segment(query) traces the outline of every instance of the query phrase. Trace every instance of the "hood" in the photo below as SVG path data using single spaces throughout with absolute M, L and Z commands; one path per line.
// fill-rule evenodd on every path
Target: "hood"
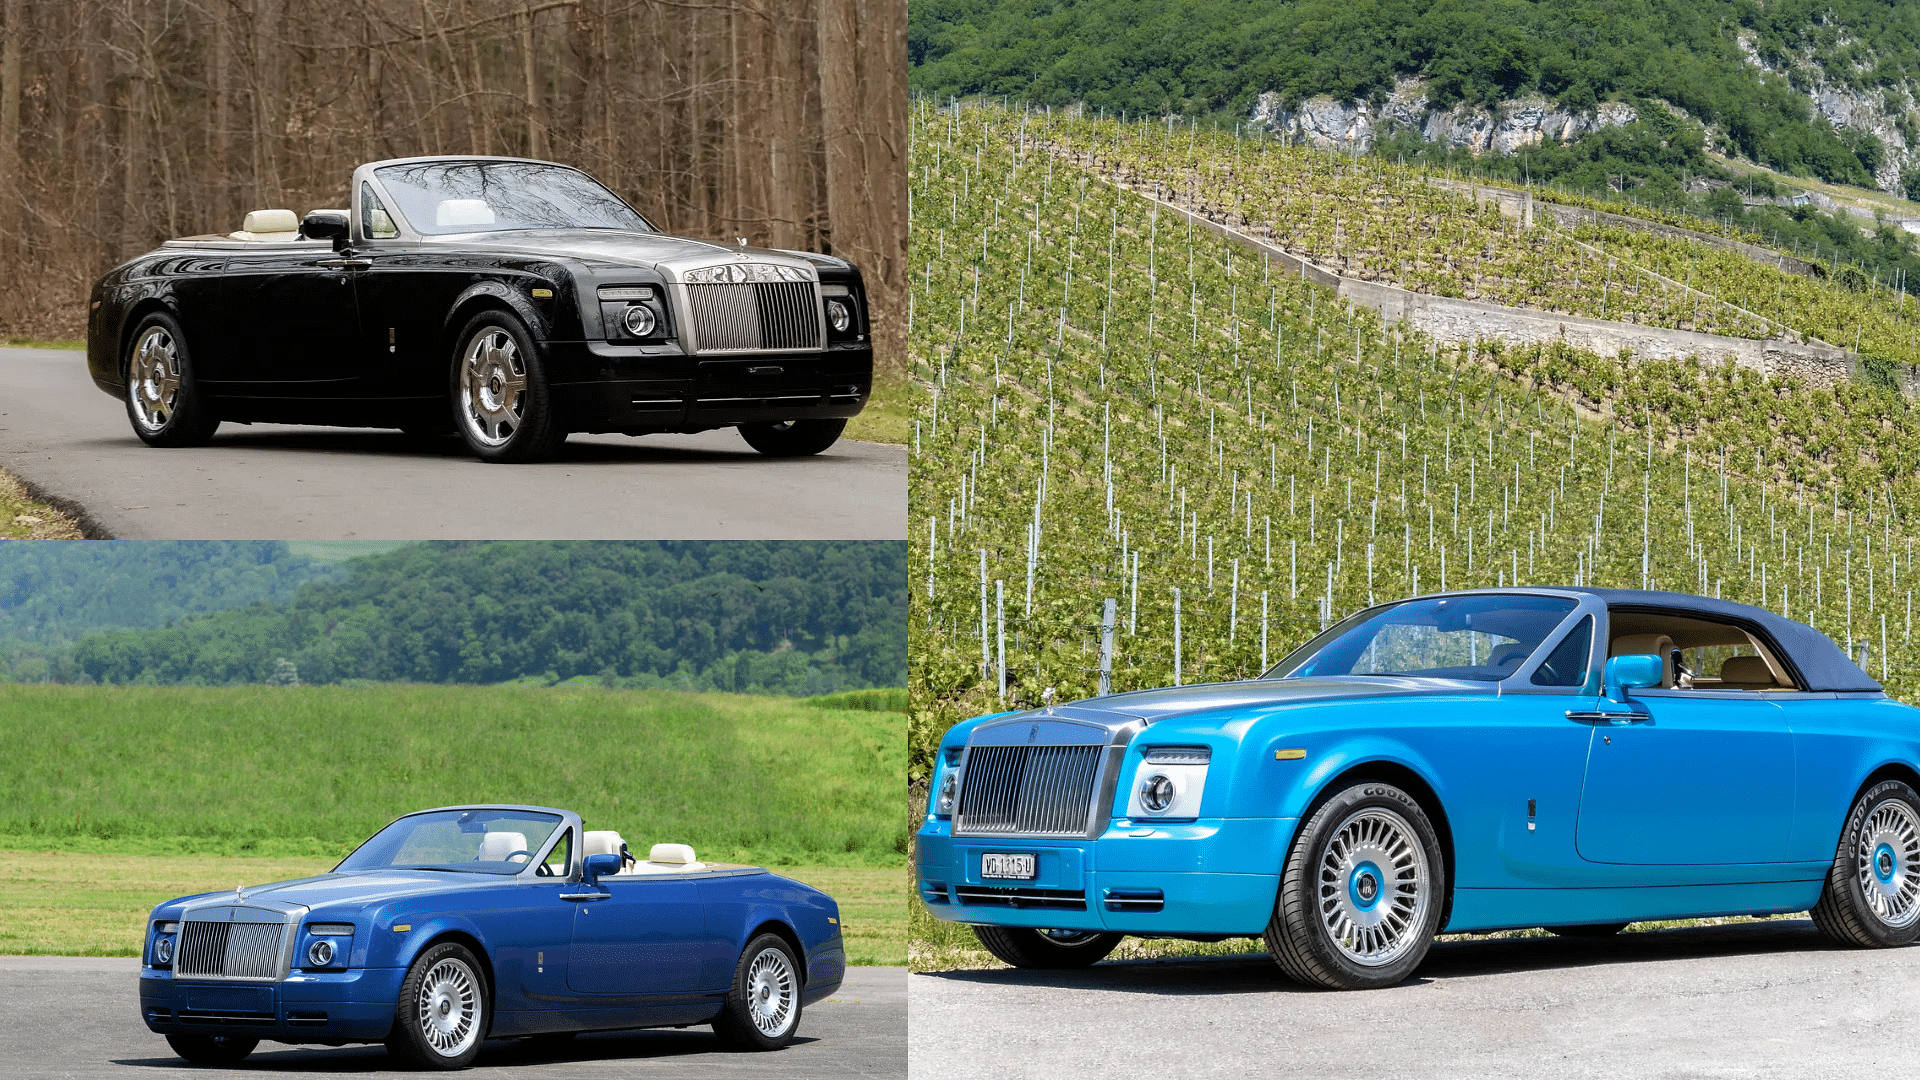
M 1492 684 L 1404 677 L 1352 677 L 1246 681 L 1163 688 L 1123 693 L 1020 713 L 983 718 L 968 737 L 997 724 L 1031 723 L 1049 719 L 1097 724 L 1110 730 L 1230 709 L 1278 707 L 1339 700 L 1424 694 L 1485 693 L 1492 690 Z
M 336 904 L 364 905 L 414 895 L 499 884 L 515 880 L 508 876 L 470 873 L 403 870 L 332 873 L 267 884 L 242 886 L 236 893 L 232 891 L 206 897 L 202 902 L 223 903 L 291 905 L 312 908 Z
M 464 249 L 519 254 L 542 258 L 565 257 L 608 266 L 630 266 L 682 261 L 703 264 L 740 254 L 771 262 L 802 262 L 815 266 L 843 266 L 842 260 L 810 253 L 727 245 L 657 233 L 624 232 L 612 230 L 524 230 L 432 238 L 436 241 L 455 241 Z

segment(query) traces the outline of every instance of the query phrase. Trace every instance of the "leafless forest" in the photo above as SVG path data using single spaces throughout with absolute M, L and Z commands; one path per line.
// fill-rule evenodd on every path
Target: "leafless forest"
M 900 0 L 59 0 L 0 0 L 0 282 L 0 336 L 71 337 L 82 334 L 85 290 L 99 271 L 170 236 L 237 229 L 247 209 L 346 206 L 349 171 L 362 160 L 443 152 L 527 155 L 576 164 L 612 186 L 663 228 L 681 234 L 832 252 L 861 263 L 875 298 L 883 364 L 903 362 L 900 308 L 905 276 L 906 3 Z

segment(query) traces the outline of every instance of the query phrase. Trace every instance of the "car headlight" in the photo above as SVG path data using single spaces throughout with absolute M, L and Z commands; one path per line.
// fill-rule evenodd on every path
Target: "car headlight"
M 622 317 L 622 324 L 628 333 L 637 337 L 645 337 L 651 335 L 657 327 L 657 318 L 651 309 L 641 304 L 635 304 L 626 308 Z
M 957 772 L 948 771 L 942 781 L 936 803 L 936 813 L 942 815 L 951 815 L 957 801 L 958 777 Z
M 1202 746 L 1146 747 L 1136 770 L 1128 811 L 1130 817 L 1185 819 L 1196 818 L 1204 791 L 1207 770 L 1210 759 L 1210 748 Z
M 161 966 L 170 966 L 173 959 L 174 949 L 174 939 L 170 936 L 160 936 L 156 942 L 154 952 L 156 963 Z
M 308 966 L 317 967 L 326 967 L 332 963 L 336 952 L 334 943 L 330 940 L 323 938 L 312 942 L 307 951 Z
M 846 333 L 852 325 L 853 317 L 851 307 L 848 301 L 837 298 L 829 298 L 824 301 L 828 324 L 835 333 Z

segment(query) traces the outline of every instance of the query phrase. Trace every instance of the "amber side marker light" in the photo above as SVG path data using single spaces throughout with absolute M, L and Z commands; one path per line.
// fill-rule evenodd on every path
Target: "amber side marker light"
M 1275 754 L 1275 760 L 1296 760 L 1303 759 L 1306 755 L 1306 750 L 1299 748 L 1293 748 L 1291 749 L 1276 749 Z

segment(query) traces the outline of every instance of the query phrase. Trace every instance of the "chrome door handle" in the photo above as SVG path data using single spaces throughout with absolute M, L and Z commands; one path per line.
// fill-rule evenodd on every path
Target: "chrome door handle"
M 1569 710 L 1565 714 L 1568 719 L 1587 723 L 1631 723 L 1644 722 L 1651 719 L 1651 715 L 1634 712 L 1613 712 Z
M 364 258 L 341 258 L 318 260 L 317 265 L 331 269 L 348 270 L 365 270 L 371 268 L 372 260 Z
M 559 894 L 559 899 L 570 901 L 594 901 L 607 899 L 611 897 L 611 892 L 589 892 L 587 893 L 565 893 Z

